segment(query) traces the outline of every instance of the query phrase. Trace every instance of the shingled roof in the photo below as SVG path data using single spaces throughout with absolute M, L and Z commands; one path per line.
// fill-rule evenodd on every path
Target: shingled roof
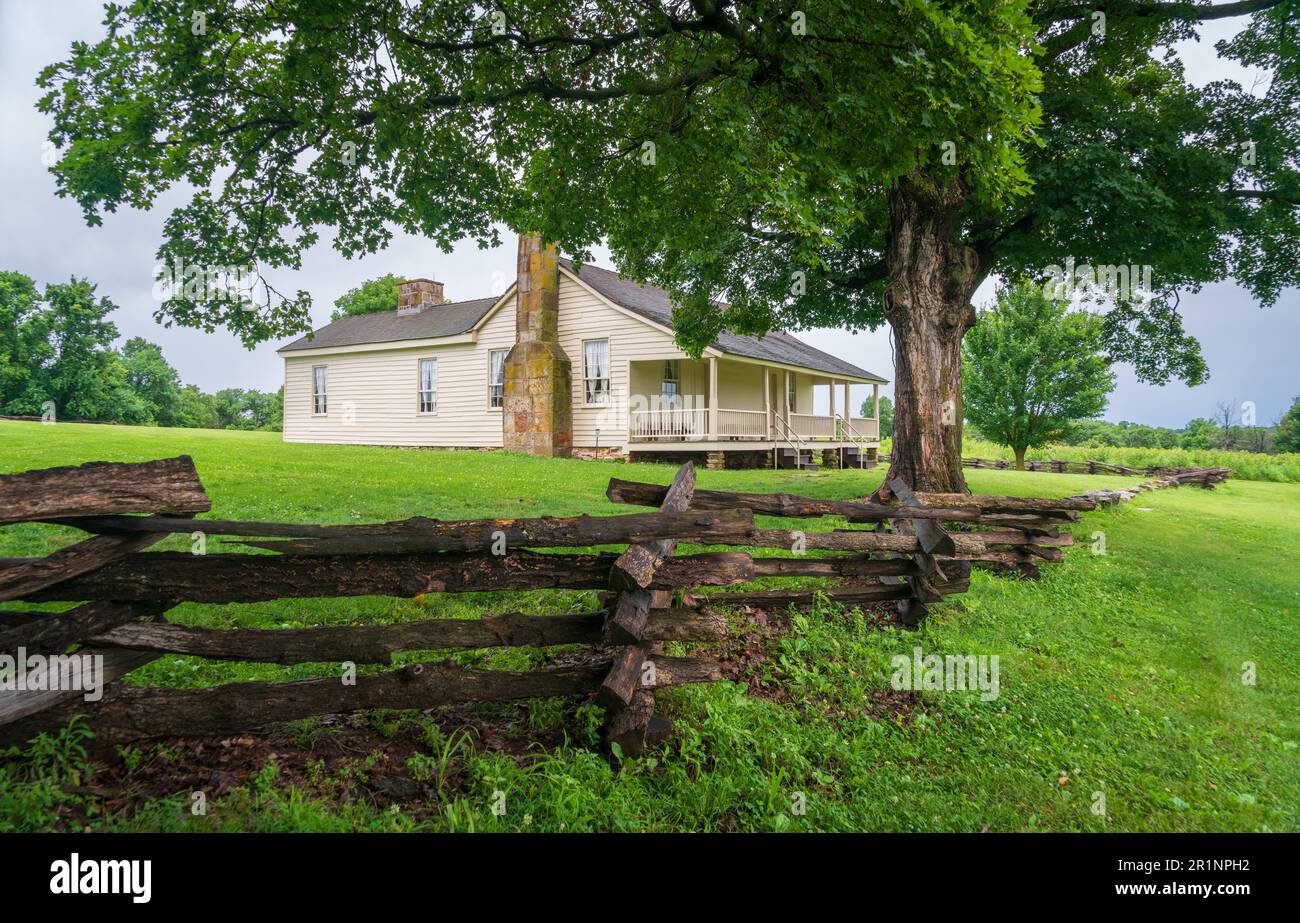
M 396 311 L 345 317 L 281 347 L 279 352 L 436 338 L 464 334 L 473 329 L 499 299 L 484 298 L 438 305 L 415 313 L 398 315 Z M 760 337 L 723 332 L 713 345 L 722 353 L 884 383 L 886 379 L 813 347 L 784 332 L 772 332 Z M 576 269 L 571 259 L 559 259 L 560 264 L 609 301 L 660 326 L 672 329 L 672 303 L 667 291 L 654 286 L 644 285 L 623 277 L 614 271 L 589 265 Z
M 721 333 L 713 345 L 724 353 L 852 377 L 869 379 L 885 383 L 886 379 L 806 344 L 788 333 L 776 331 L 762 337 L 742 335 L 726 332 Z M 659 325 L 672 329 L 672 305 L 670 295 L 662 288 L 640 284 L 610 270 L 584 264 L 578 272 L 570 259 L 560 259 L 559 263 L 608 300 Z
M 343 317 L 280 348 L 279 352 L 446 337 L 467 333 L 474 328 L 498 299 L 493 297 L 442 304 L 415 313 L 399 314 L 395 311 Z

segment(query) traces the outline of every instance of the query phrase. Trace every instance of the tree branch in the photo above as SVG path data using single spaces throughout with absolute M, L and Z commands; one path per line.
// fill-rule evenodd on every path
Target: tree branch
M 1229 197 L 1247 199 L 1279 201 L 1293 205 L 1300 206 L 1300 193 L 1291 193 L 1275 190 L 1230 189 L 1225 192 Z

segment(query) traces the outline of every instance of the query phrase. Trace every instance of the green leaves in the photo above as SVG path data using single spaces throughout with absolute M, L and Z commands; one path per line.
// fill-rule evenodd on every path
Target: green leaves
M 1046 298 L 1040 286 L 1027 280 L 999 291 L 995 309 L 983 313 L 963 341 L 964 407 L 966 418 L 984 435 L 1014 448 L 1018 466 L 1023 464 L 1025 450 L 1069 436 L 1073 422 L 1101 415 L 1116 381 L 1103 354 L 1103 324 L 1100 318 L 1081 312 L 1067 312 L 1067 304 Z
M 1255 13 L 1219 53 L 1266 73 L 1266 86 L 1191 85 L 1171 48 L 1219 10 L 1204 4 L 1108 3 L 1105 36 L 1093 34 L 1092 10 L 1064 0 L 818 1 L 802 4 L 799 30 L 785 7 L 769 4 L 612 3 L 607 0 L 509 0 L 487 9 L 467 0 L 370 5 L 330 0 L 281 0 L 272 6 L 223 0 L 160 0 L 109 9 L 107 36 L 75 46 L 39 77 L 61 159 L 53 168 L 60 194 L 76 199 L 91 224 L 119 206 L 147 207 L 176 185 L 192 190 L 166 222 L 159 258 L 198 266 L 255 266 L 264 283 L 326 235 L 350 258 L 385 248 L 397 228 L 448 248 L 465 238 L 495 246 L 500 226 L 540 233 L 580 259 L 604 242 L 625 274 L 668 288 L 677 302 L 676 325 L 682 347 L 698 353 L 726 329 L 749 334 L 814 327 L 875 328 L 884 322 L 886 193 L 901 176 L 961 185 L 966 199 L 950 234 L 976 253 L 977 277 L 1033 275 L 1071 256 L 1080 263 L 1153 266 L 1157 299 L 1119 303 L 1102 330 L 1111 359 L 1130 362 L 1145 381 L 1204 381 L 1204 362 L 1177 318 L 1178 291 L 1233 277 L 1266 305 L 1300 279 L 1300 113 L 1296 112 L 1298 5 L 1284 1 Z M 251 344 L 309 328 L 310 298 L 265 286 L 253 302 L 176 296 L 163 304 L 157 318 L 209 330 L 225 325 Z
M 361 286 L 351 289 L 335 301 L 335 309 L 331 317 L 331 321 L 337 320 L 343 317 L 390 311 L 396 310 L 398 298 L 398 286 L 402 280 L 392 273 L 364 282 Z
M 942 169 L 966 171 L 974 194 L 1001 201 L 1026 186 L 1019 145 L 1036 116 L 1037 72 L 1021 50 L 1031 34 L 1024 3 L 823 0 L 803 6 L 805 30 L 794 30 L 788 10 L 764 4 L 613 4 L 597 0 L 518 0 L 499 6 L 503 21 L 465 0 L 380 6 L 286 0 L 272 6 L 171 0 L 134 4 L 110 14 L 107 38 L 73 47 L 68 59 L 40 76 L 62 158 L 54 168 L 60 194 L 76 198 L 91 223 L 118 206 L 150 207 L 162 190 L 185 183 L 195 191 L 167 222 L 160 259 L 188 264 L 298 268 L 302 252 L 327 232 L 340 252 L 353 256 L 384 247 L 396 227 L 447 247 L 465 238 L 495 244 L 498 225 L 537 231 L 579 257 L 606 241 L 628 273 L 666 285 L 683 303 L 683 341 L 698 349 L 725 326 L 748 332 L 820 324 L 880 324 L 878 263 L 883 245 L 883 193 L 894 178 L 939 161 L 942 142 L 956 144 L 956 160 Z M 229 326 L 249 343 L 307 328 L 308 299 L 269 291 L 254 305 L 177 297 L 164 304 L 159 316 L 202 329 Z M 809 283 L 795 295 L 790 274 L 807 272 Z M 733 307 L 716 318 L 718 299 Z

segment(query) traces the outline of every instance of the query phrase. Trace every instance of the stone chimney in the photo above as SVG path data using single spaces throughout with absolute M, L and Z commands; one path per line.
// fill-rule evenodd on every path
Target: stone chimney
M 572 383 L 571 362 L 558 343 L 558 297 L 559 275 L 556 247 L 542 244 L 540 235 L 520 235 L 518 247 L 516 309 L 516 341 L 505 361 L 503 413 L 504 445 L 507 450 L 548 457 L 569 457 L 572 447 Z
M 428 307 L 444 303 L 444 288 L 442 283 L 427 279 L 410 279 L 399 284 L 397 311 L 399 315 L 416 313 Z

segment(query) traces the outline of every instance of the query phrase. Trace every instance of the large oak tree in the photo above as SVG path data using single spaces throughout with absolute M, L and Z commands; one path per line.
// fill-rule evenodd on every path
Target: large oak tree
M 698 350 L 724 328 L 752 334 L 785 326 L 893 327 L 897 416 L 892 470 L 920 489 L 962 490 L 960 342 L 974 318 L 970 294 L 992 272 L 1044 273 L 1051 263 L 1150 264 L 1158 295 L 1144 301 L 1122 297 L 1106 315 L 1109 352 L 1151 381 L 1201 378 L 1205 367 L 1177 317 L 1177 292 L 1211 280 L 1234 277 L 1265 303 L 1299 278 L 1296 0 L 1209 2 L 1018 0 L 744 2 L 740 0 L 494 0 L 486 4 L 449 0 L 144 0 L 107 11 L 108 35 L 43 72 L 61 193 L 77 198 L 91 221 L 122 204 L 146 207 L 171 185 L 188 181 L 194 194 L 168 219 L 160 256 L 205 265 L 294 266 L 323 231 L 348 256 L 381 248 L 396 226 L 448 246 L 466 237 L 495 243 L 494 224 L 539 232 L 580 257 L 604 239 L 624 272 L 666 286 L 676 296 L 679 339 Z M 251 343 L 308 326 L 308 298 L 265 289 L 256 304 L 171 299 L 160 312 L 182 323 L 230 326 Z M 1249 25 L 1220 52 L 1270 74 L 1262 95 L 1225 82 L 1194 89 L 1167 48 L 1203 21 L 1230 17 Z

